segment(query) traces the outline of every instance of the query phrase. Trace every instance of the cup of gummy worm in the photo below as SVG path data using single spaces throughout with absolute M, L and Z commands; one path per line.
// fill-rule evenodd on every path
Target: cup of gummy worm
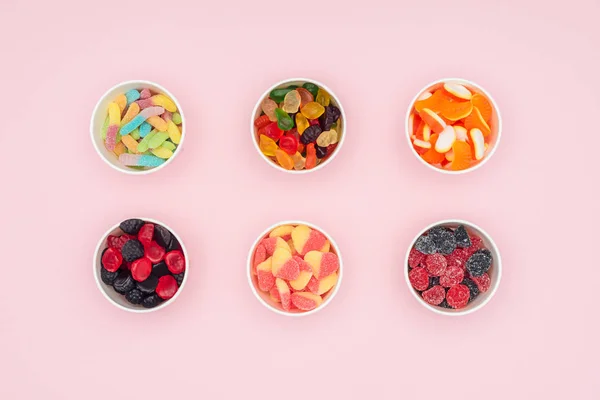
M 324 85 L 316 81 L 303 78 L 295 78 L 282 81 L 274 85 L 265 92 L 258 101 L 251 115 L 250 129 L 252 140 L 257 151 L 268 164 L 277 169 L 291 173 L 300 174 L 318 170 L 331 162 L 340 150 L 344 141 L 346 119 L 342 105 L 334 93 Z
M 477 84 L 464 79 L 453 78 L 440 80 L 429 84 L 418 93 L 410 104 L 406 118 L 406 131 L 408 143 L 416 157 L 427 166 L 439 172 L 450 174 L 461 174 L 477 169 L 490 159 L 498 147 L 502 130 L 502 120 L 496 103 L 490 94 Z
M 107 164 L 119 171 L 131 174 L 146 174 L 157 171 L 170 163 L 180 151 L 185 135 L 185 120 L 183 112 L 176 98 L 162 86 L 148 81 L 127 81 L 116 85 L 107 91 L 98 101 L 92 115 L 90 128 L 92 141 L 97 152 Z
M 301 221 L 284 221 L 273 225 L 260 234 L 250 249 L 247 264 L 247 276 L 250 287 L 257 299 L 267 308 L 281 315 L 298 317 L 312 314 L 321 310 L 335 297 L 342 280 L 343 265 L 338 246 L 328 234 L 315 225 Z
M 174 231 L 162 222 L 148 218 L 131 218 L 112 226 L 99 241 L 94 254 L 93 265 L 93 272 L 98 288 L 110 303 L 123 310 L 138 313 L 155 311 L 173 303 L 181 292 L 187 280 L 189 259 L 184 244 Z
M 461 220 L 443 220 L 430 225 L 417 234 L 407 251 L 404 268 L 406 282 L 411 292 L 418 301 L 427 308 L 439 314 L 455 316 L 468 314 L 481 308 L 491 300 L 499 285 L 502 273 L 502 265 L 499 251 L 491 236 L 475 224 Z

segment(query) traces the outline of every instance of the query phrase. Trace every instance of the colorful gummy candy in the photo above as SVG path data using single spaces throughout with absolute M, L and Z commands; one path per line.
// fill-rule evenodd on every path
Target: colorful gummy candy
M 118 95 L 108 106 L 108 115 L 102 129 L 102 137 L 108 150 L 114 153 L 122 164 L 128 167 L 145 169 L 159 166 L 172 156 L 181 141 L 182 127 L 182 119 L 175 103 L 168 97 L 161 93 L 153 94 L 148 88 L 140 90 L 132 89 L 123 94 Z
M 329 240 L 320 232 L 305 225 L 283 225 L 276 228 L 260 241 L 255 250 L 252 262 L 252 273 L 256 287 L 261 291 L 268 293 L 272 306 L 288 312 L 298 312 L 309 311 L 319 307 L 338 282 L 339 259 L 335 251 L 331 246 Z
M 489 151 L 493 137 L 491 123 L 494 112 L 492 105 L 488 98 L 484 95 L 458 83 L 446 82 L 433 87 L 419 96 L 416 101 L 409 117 L 408 130 L 414 149 L 424 161 L 439 168 L 456 171 L 468 169 L 483 159 Z
M 461 309 L 471 302 L 480 294 L 490 289 L 491 282 L 488 272 L 493 266 L 493 258 L 491 252 L 485 247 L 481 238 L 475 234 L 469 233 L 462 224 L 453 229 L 445 226 L 435 226 L 426 233 L 418 238 L 410 251 L 408 259 L 408 274 L 410 283 L 425 301 L 434 306 L 452 309 Z
M 261 152 L 281 167 L 287 170 L 297 170 L 312 169 L 325 160 L 333 153 L 340 139 L 341 125 L 341 110 L 331 102 L 331 96 L 323 89 L 312 83 L 308 82 L 301 87 L 294 85 L 272 90 L 269 95 L 261 104 L 261 114 L 254 122 L 256 130 L 256 136 Z

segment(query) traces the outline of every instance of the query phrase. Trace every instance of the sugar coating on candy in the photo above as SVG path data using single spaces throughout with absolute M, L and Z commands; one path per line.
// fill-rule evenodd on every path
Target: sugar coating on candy
M 275 285 L 269 290 L 270 298 L 275 302 L 281 302 L 281 299 L 279 295 L 279 292 L 276 286 Z
M 145 88 L 146 89 L 141 90 L 140 94 L 140 98 L 142 99 L 146 99 L 151 97 L 152 95 L 149 89 Z
M 119 131 L 122 136 L 128 134 L 138 127 L 145 121 L 152 117 L 154 117 L 164 113 L 164 107 L 150 107 L 145 109 L 144 109 L 136 116 L 129 122 L 121 127 L 120 131 Z
M 445 298 L 446 292 L 443 287 L 439 285 L 435 285 L 429 289 L 422 292 L 422 296 L 424 300 L 428 303 L 432 305 L 439 305 Z
M 273 255 L 276 248 L 282 248 L 287 250 L 291 252 L 291 250 L 287 242 L 280 237 L 274 237 L 270 238 L 266 238 L 260 242 L 265 248 L 267 257 Z
M 452 308 L 448 303 L 446 299 L 445 299 L 439 304 L 439 308 L 440 307 L 448 309 L 452 309 Z
M 289 311 L 291 307 L 291 294 L 288 286 L 286 282 L 280 278 L 276 278 L 275 284 L 279 295 L 282 307 L 285 311 Z
M 455 309 L 459 309 L 464 307 L 468 304 L 470 296 L 470 291 L 467 285 L 459 284 L 454 286 L 449 289 L 446 295 L 446 299 L 448 303 L 451 307 Z
M 440 254 L 430 254 L 425 257 L 425 267 L 428 273 L 435 276 L 441 276 L 444 272 L 447 266 L 447 262 L 444 256 Z
M 145 138 L 151 131 L 152 130 L 152 126 L 146 122 L 144 122 L 140 125 L 139 130 L 140 137 Z
M 440 277 L 440 284 L 445 287 L 451 287 L 458 284 L 462 282 L 464 278 L 464 270 L 459 266 L 454 265 L 450 266 L 447 266 L 444 271 Z
M 465 248 L 465 250 L 469 257 L 473 254 L 478 250 L 484 248 L 483 241 L 479 236 L 474 235 L 470 235 L 471 245 L 469 248 Z
M 168 130 L 168 126 L 167 121 L 163 120 L 159 115 L 155 115 L 148 117 L 146 121 L 160 132 L 164 132 Z
M 461 225 L 456 228 L 454 232 L 454 236 L 456 241 L 457 247 L 462 248 L 467 248 L 471 246 L 471 241 L 469 236 L 464 226 L 462 225 Z
M 327 241 L 326 237 L 320 232 L 316 230 L 312 229 L 305 225 L 298 225 L 292 230 L 291 235 L 294 245 L 298 254 L 303 255 L 310 251 L 315 250 L 321 250 Z
M 162 165 L 166 161 L 160 158 L 153 155 L 124 154 L 119 155 L 119 161 L 126 166 L 154 167 Z
M 420 265 L 423 260 L 425 259 L 425 255 L 417 250 L 416 248 L 412 248 L 410 251 L 408 259 L 408 263 L 410 268 L 414 268 Z
M 177 127 L 173 121 L 168 121 L 167 124 L 167 130 L 169 137 L 174 144 L 179 144 L 181 140 L 181 132 L 178 127 Z
M 257 265 L 256 269 L 257 273 L 257 280 L 259 289 L 263 291 L 269 291 L 275 284 L 275 277 L 272 272 L 272 258 L 270 257 L 258 265 Z
M 491 285 L 491 280 L 488 274 L 486 273 L 485 273 L 480 276 L 476 277 L 472 276 L 470 279 L 474 281 L 476 284 L 478 288 L 481 293 L 484 293 L 488 291 Z
M 416 290 L 421 291 L 426 290 L 429 285 L 429 275 L 425 269 L 421 267 L 414 267 L 409 273 L 409 280 L 411 284 Z
M 429 284 L 428 288 L 430 288 L 437 285 L 440 285 L 440 277 L 438 276 L 430 276 L 429 279 Z
M 492 256 L 490 251 L 486 249 L 481 249 L 472 254 L 466 263 L 466 268 L 470 275 L 474 277 L 478 277 L 482 275 L 490 269 L 492 262 Z
M 294 290 L 299 291 L 303 290 L 307 285 L 313 275 L 311 266 L 300 257 L 298 256 L 293 256 L 293 259 L 298 263 L 299 267 L 299 274 L 297 278 L 289 281 L 290 285 Z
M 140 93 L 139 91 L 135 89 L 131 89 L 125 93 L 125 95 L 127 103 L 128 106 L 140 98 Z
M 310 291 L 315 294 L 320 295 L 324 294 L 336 285 L 338 280 L 338 274 L 334 272 L 334 273 L 327 276 L 319 280 L 313 279 L 310 280 L 307 286 Z
M 469 288 L 470 293 L 469 302 L 469 303 L 473 301 L 479 294 L 479 289 L 475 281 L 467 277 L 465 277 L 461 283 Z
M 266 250 L 263 244 L 259 243 L 255 251 L 252 264 L 252 270 L 253 274 L 256 274 L 256 269 L 257 265 L 258 265 L 267 259 Z
M 428 236 L 432 240 L 434 245 L 437 252 L 444 254 L 451 254 L 455 250 L 456 246 L 456 240 L 452 231 L 445 227 L 437 226 L 429 230 Z
M 316 308 L 322 304 L 322 300 L 321 296 L 312 293 L 304 292 L 296 292 L 291 295 L 291 300 L 294 305 L 299 309 L 304 311 L 308 311 L 312 310 Z
M 297 279 L 300 273 L 300 268 L 296 260 L 292 257 L 291 252 L 284 248 L 276 248 L 272 257 L 272 272 L 274 276 L 287 280 L 293 280 Z
M 420 252 L 427 255 L 436 253 L 436 247 L 433 241 L 429 236 L 423 235 L 416 240 L 415 245 L 414 247 Z
M 339 269 L 339 260 L 336 254 L 329 252 L 325 253 L 318 251 L 314 250 L 309 252 L 304 256 L 304 260 L 310 265 L 313 271 L 315 278 L 319 280 L 335 272 Z

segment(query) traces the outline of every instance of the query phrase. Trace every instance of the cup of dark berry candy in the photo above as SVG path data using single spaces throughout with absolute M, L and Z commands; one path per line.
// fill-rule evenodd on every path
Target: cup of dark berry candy
M 413 240 L 406 254 L 405 267 L 405 279 L 412 293 L 419 302 L 432 311 L 446 315 L 465 315 L 480 309 L 493 297 L 501 280 L 502 268 L 500 254 L 492 238 L 482 229 L 476 225 L 462 220 L 445 220 L 434 223 L 422 230 Z
M 344 141 L 346 120 L 344 110 L 339 100 L 332 90 L 317 81 L 301 78 L 294 78 L 279 82 L 268 89 L 259 99 L 251 115 L 250 129 L 252 140 L 257 151 L 266 162 L 276 169 L 298 174 L 318 170 L 332 161 L 340 150 Z
M 123 310 L 140 313 L 154 311 L 173 303 L 183 288 L 187 279 L 187 270 L 189 259 L 183 243 L 173 230 L 161 222 L 148 218 L 132 218 L 115 225 L 106 232 L 99 242 L 94 253 L 93 272 L 98 287 L 105 297 L 114 305 Z

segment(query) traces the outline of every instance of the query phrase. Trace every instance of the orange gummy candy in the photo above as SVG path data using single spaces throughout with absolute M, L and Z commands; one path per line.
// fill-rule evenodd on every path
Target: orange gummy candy
M 430 142 L 431 142 L 432 146 L 431 148 L 421 155 L 421 156 L 427 163 L 432 164 L 437 164 L 442 163 L 445 159 L 445 155 L 435 151 L 435 143 L 437 142 L 438 134 L 432 134 Z
M 468 117 L 471 113 L 473 109 L 473 104 L 469 101 L 454 101 L 450 102 L 445 102 L 440 105 L 440 116 L 450 121 L 457 121 L 464 118 Z
M 294 165 L 294 163 L 290 156 L 286 153 L 280 149 L 276 149 L 278 150 L 275 150 L 275 154 L 277 161 L 282 168 L 289 170 L 293 169 Z
M 464 124 L 465 128 L 469 131 L 475 128 L 480 129 L 484 137 L 490 136 L 491 131 L 490 127 L 484 119 L 479 109 L 474 105 L 473 110 L 469 116 L 464 119 Z
M 432 110 L 428 108 L 423 108 L 419 114 L 421 118 L 431 129 L 435 133 L 439 133 L 443 131 L 447 124 L 443 119 Z
M 491 105 L 488 99 L 482 94 L 477 93 L 472 96 L 471 101 L 474 107 L 477 107 L 481 114 L 484 120 L 489 123 L 491 119 L 493 110 Z
M 450 167 L 453 170 L 463 170 L 469 168 L 471 164 L 472 158 L 471 151 L 471 147 L 468 143 L 458 140 L 454 142 L 452 148 L 454 157 Z

